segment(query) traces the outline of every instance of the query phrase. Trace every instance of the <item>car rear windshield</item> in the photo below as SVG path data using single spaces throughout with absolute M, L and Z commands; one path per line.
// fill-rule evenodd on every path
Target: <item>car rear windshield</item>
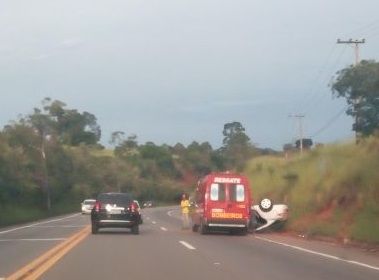
M 88 201 L 90 200 L 85 200 L 84 203 L 86 205 L 94 205 L 95 204 L 95 200 L 92 200 Z
M 127 205 L 131 203 L 132 201 L 131 197 L 127 194 L 117 193 L 102 193 L 104 194 L 100 194 L 98 198 L 101 202 L 103 204 L 110 204 L 123 205 Z

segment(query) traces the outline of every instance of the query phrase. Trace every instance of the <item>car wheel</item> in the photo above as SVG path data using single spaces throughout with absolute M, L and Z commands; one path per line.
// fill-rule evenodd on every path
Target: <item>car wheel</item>
M 272 201 L 270 199 L 266 198 L 262 199 L 259 205 L 259 208 L 264 212 L 269 212 L 273 207 Z
M 92 234 L 97 234 L 99 231 L 99 229 L 96 225 L 92 224 L 92 226 L 91 230 Z
M 138 235 L 139 233 L 139 225 L 138 224 L 134 226 L 131 228 L 132 235 L 133 234 Z
M 207 231 L 207 227 L 201 220 L 200 227 L 200 233 L 202 234 L 206 234 L 208 230 Z

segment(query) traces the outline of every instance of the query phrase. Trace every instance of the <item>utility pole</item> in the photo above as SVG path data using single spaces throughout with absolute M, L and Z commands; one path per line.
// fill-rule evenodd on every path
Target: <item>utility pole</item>
M 337 42 L 337 44 L 353 44 L 355 49 L 355 64 L 356 66 L 359 62 L 359 44 L 361 44 L 365 43 L 365 39 L 357 40 L 359 39 L 352 40 L 354 39 L 344 40 L 338 39 Z
M 338 39 L 337 42 L 337 44 L 353 44 L 355 49 L 355 65 L 356 67 L 359 63 L 359 44 L 361 44 L 365 43 L 365 39 L 358 40 L 358 39 L 352 40 L 354 39 L 344 40 Z M 356 116 L 355 119 L 355 127 L 356 133 L 355 131 L 356 143 L 360 142 L 359 141 L 359 133 L 357 132 L 357 128 L 359 120 L 359 112 L 358 114 L 360 104 L 361 102 L 361 97 L 357 97 L 354 103 Z
M 302 155 L 303 151 L 303 124 L 302 119 L 306 116 L 302 115 L 291 115 L 288 117 L 292 117 L 298 120 L 299 122 L 299 134 L 300 148 L 300 152 Z

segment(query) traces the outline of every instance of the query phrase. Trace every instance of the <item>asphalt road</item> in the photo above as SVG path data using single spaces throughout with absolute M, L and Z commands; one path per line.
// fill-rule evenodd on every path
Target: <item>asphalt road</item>
M 116 229 L 102 229 L 98 235 L 88 234 L 89 216 L 78 214 L 9 229 L 0 229 L 0 279 L 11 275 L 47 251 L 68 240 L 77 232 L 87 232 L 81 240 L 49 267 L 38 279 L 103 279 L 152 279 L 156 280 L 179 279 L 215 279 L 219 280 L 234 279 L 274 280 L 315 279 L 368 280 L 379 279 L 379 258 L 378 254 L 318 241 L 311 241 L 278 234 L 253 234 L 245 236 L 236 236 L 223 233 L 216 233 L 204 235 L 181 229 L 178 207 L 143 208 L 144 222 L 140 227 L 140 235 L 132 235 L 130 230 Z

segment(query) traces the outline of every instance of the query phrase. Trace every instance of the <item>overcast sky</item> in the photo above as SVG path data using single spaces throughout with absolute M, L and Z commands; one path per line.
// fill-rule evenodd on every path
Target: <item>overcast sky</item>
M 337 71 L 355 63 L 355 44 L 337 44 L 337 39 L 366 39 L 365 44 L 359 44 L 359 58 L 379 61 L 379 0 L 125 0 L 0 0 L 0 128 L 21 116 L 31 114 L 33 107 L 41 107 L 41 101 L 47 97 L 67 103 L 67 108 L 94 114 L 102 131 L 102 143 L 107 146 L 112 132 L 122 131 L 128 136 L 135 134 L 140 145 L 152 140 L 156 145 L 181 143 L 187 145 L 193 141 L 210 143 L 214 149 L 222 145 L 224 124 L 237 121 L 243 125 L 252 143 L 262 148 L 282 149 L 283 144 L 293 142 L 300 134 L 301 122 L 304 137 L 311 137 L 315 143 L 330 143 L 348 141 L 355 138 L 351 128 L 354 119 L 345 115 L 346 100 L 334 98 L 328 85 Z

